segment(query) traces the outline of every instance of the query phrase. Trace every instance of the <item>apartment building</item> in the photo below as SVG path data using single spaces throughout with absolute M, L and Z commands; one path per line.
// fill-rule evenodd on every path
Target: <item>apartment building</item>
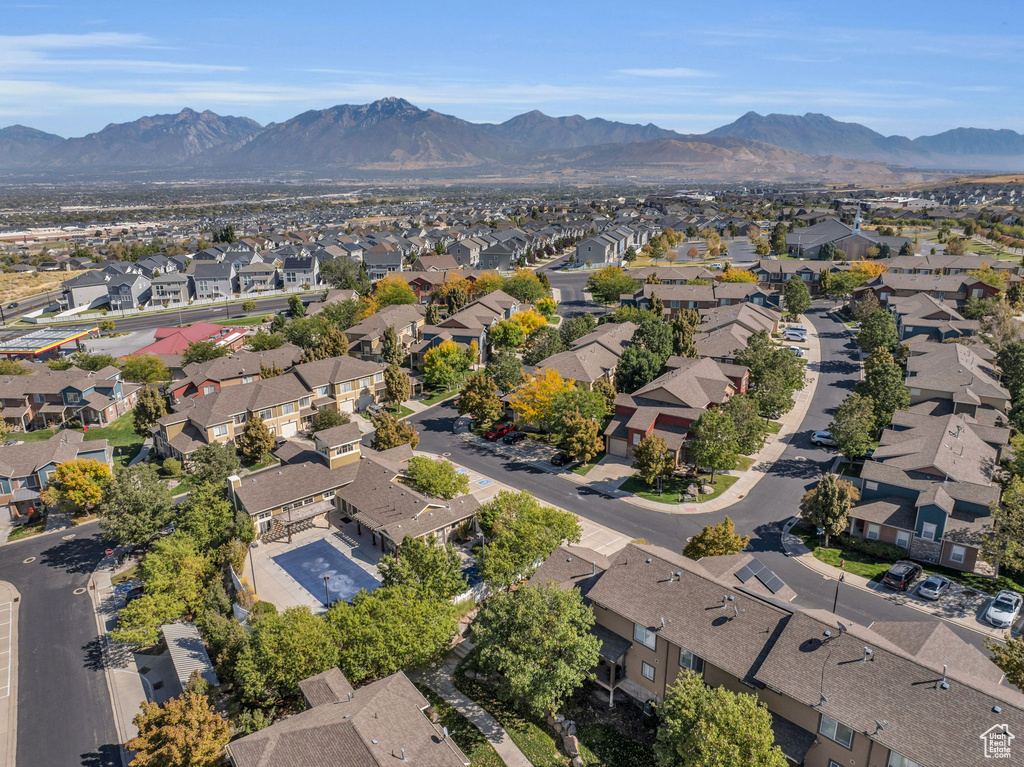
M 63 425 L 66 421 L 76 418 L 86 425 L 105 426 L 134 407 L 141 384 L 121 381 L 121 371 L 112 365 L 97 371 L 85 371 L 75 367 L 60 371 L 51 370 L 44 365 L 30 365 L 30 374 L 0 378 L 0 415 L 18 432 Z

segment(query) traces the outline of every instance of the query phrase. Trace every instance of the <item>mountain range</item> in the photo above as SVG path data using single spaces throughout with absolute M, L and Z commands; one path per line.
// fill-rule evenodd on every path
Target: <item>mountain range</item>
M 473 123 L 432 110 L 421 109 L 401 98 L 385 98 L 366 105 L 342 105 L 304 112 L 288 120 L 263 126 L 251 119 L 185 109 L 176 114 L 155 115 L 107 127 L 85 136 L 67 139 L 20 125 L 0 129 L 0 173 L 27 175 L 82 172 L 103 173 L 149 170 L 225 173 L 313 172 L 320 175 L 431 174 L 452 177 L 564 178 L 578 175 L 603 177 L 752 179 L 915 180 L 929 169 L 980 168 L 1009 171 L 1008 165 L 1024 166 L 1024 136 L 1011 131 L 964 128 L 911 140 L 901 136 L 885 136 L 857 123 L 843 123 L 821 114 L 763 116 L 753 112 L 704 135 L 684 135 L 652 124 L 631 124 L 581 116 L 551 117 L 535 110 L 498 124 Z

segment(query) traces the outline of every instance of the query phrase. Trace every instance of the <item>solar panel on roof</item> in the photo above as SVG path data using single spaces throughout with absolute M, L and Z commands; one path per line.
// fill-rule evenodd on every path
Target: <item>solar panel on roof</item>
M 758 575 L 758 578 L 766 588 L 770 590 L 774 594 L 776 593 L 785 586 L 784 582 L 774 574 L 769 571 Z
M 736 575 L 741 582 L 746 583 L 754 574 L 749 565 L 746 565 L 742 568 L 736 572 Z

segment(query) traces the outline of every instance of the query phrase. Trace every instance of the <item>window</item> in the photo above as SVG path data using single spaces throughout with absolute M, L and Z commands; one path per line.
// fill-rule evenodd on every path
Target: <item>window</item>
M 360 378 L 359 384 L 360 388 L 368 388 L 371 384 L 371 377 Z
M 383 382 L 383 372 L 379 372 L 374 374 L 374 379 L 373 379 L 375 383 L 379 383 Z
M 310 397 L 304 397 L 300 399 L 299 406 L 303 408 L 309 407 L 310 403 Z
M 953 562 L 962 564 L 965 560 L 966 551 L 964 546 L 952 545 L 950 552 L 950 560 Z
M 45 395 L 38 393 L 36 393 L 32 395 L 33 397 L 33 402 L 38 403 L 45 403 Z
M 265 409 L 259 411 L 259 415 L 262 420 L 267 420 L 272 418 L 272 409 Z
M 698 673 L 702 673 L 704 668 L 704 660 L 684 648 L 680 648 L 679 665 L 682 667 Z
M 891 751 L 887 767 L 921 767 L 920 764 L 905 757 L 894 751 Z
M 654 681 L 655 677 L 655 668 L 651 665 L 645 662 L 642 662 L 642 676 L 649 680 Z
M 68 403 L 72 404 L 76 404 L 80 402 L 80 397 L 79 393 L 75 392 L 67 392 L 67 399 Z
M 341 446 L 340 450 L 341 454 L 345 454 L 351 452 L 355 450 L 355 443 L 350 443 Z
M 208 385 L 203 387 L 203 395 L 209 395 L 214 393 L 217 388 L 213 385 Z
M 633 440 L 632 438 L 633 445 L 639 445 L 641 441 L 641 434 L 637 433 L 633 433 Z
M 326 396 L 328 393 L 328 386 L 320 386 L 316 388 L 316 392 L 318 396 Z
M 980 288 L 973 288 L 972 291 L 972 297 L 980 299 L 984 296 L 984 289 Z
M 296 410 L 295 403 L 286 403 L 281 406 L 281 414 L 286 415 L 294 413 Z
M 880 525 L 870 523 L 867 525 L 866 538 L 872 540 L 879 540 L 880 530 Z
M 853 735 L 852 729 L 827 716 L 822 715 L 819 729 L 819 733 L 840 744 L 847 748 L 851 748 Z
M 329 499 L 334 497 L 337 491 L 333 490 L 328 490 L 323 493 L 322 496 L 323 499 Z
M 214 427 L 214 437 L 217 438 L 226 436 L 228 432 L 228 426 L 225 424 L 221 424 Z
M 924 522 L 922 525 L 922 530 L 921 537 L 928 540 L 935 540 L 937 529 L 935 524 Z
M 347 393 L 351 392 L 352 388 L 352 382 L 343 382 L 340 386 L 340 393 Z
M 910 533 L 906 531 L 901 530 L 897 531 L 896 540 L 896 544 L 905 548 L 909 550 L 910 544 Z
M 652 630 L 638 623 L 634 623 L 634 640 L 639 642 L 652 650 L 656 648 L 656 633 Z
M 243 425 L 247 420 L 247 413 L 241 413 L 233 416 L 233 423 L 236 425 Z

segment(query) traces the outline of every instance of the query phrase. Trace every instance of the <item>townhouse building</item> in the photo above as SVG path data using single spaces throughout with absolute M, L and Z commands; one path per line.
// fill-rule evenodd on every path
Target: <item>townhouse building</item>
M 888 303 L 888 308 L 895 317 L 898 335 L 901 341 L 919 341 L 924 340 L 942 342 L 963 337 L 976 336 L 980 329 L 980 320 L 967 320 L 954 307 L 927 294 L 922 293 L 904 297 L 891 297 Z
M 563 379 L 575 380 L 577 386 L 584 386 L 592 389 L 594 384 L 601 379 L 612 383 L 620 359 L 626 347 L 630 345 L 633 335 L 638 328 L 637 324 L 631 322 L 602 324 L 592 332 L 576 340 L 570 349 L 553 355 L 542 361 L 537 367 L 557 370 Z
M 302 286 L 315 287 L 319 282 L 319 262 L 312 256 L 292 256 L 284 259 L 282 268 L 283 278 L 285 288 L 292 288 Z
M 163 307 L 178 306 L 188 304 L 193 297 L 192 278 L 188 275 L 176 271 L 159 275 L 152 280 L 151 287 L 151 303 Z
M 173 373 L 174 377 L 168 387 L 168 393 L 172 402 L 176 403 L 184 399 L 206 396 L 215 393 L 225 387 L 252 383 L 262 379 L 261 370 L 277 368 L 286 373 L 303 360 L 303 349 L 287 343 L 276 349 L 259 352 L 236 350 L 232 354 L 202 363 L 194 363 L 179 369 Z
M 274 264 L 261 262 L 243 266 L 237 270 L 239 289 L 240 293 L 257 293 L 267 290 L 273 290 L 279 288 L 279 275 L 278 270 Z
M 473 342 L 477 345 L 479 357 L 478 362 L 482 364 L 486 362 L 488 354 L 488 329 L 502 320 L 510 318 L 524 308 L 518 300 L 500 290 L 496 290 L 472 302 L 458 312 L 445 319 L 436 326 L 423 325 L 421 329 L 421 340 L 411 348 L 412 362 L 413 367 L 422 365 L 426 354 L 430 349 L 448 340 L 453 341 L 468 350 Z
M 195 261 L 191 267 L 190 274 L 193 280 L 196 297 L 202 299 L 223 299 L 231 296 L 235 290 L 235 264 L 225 261 L 208 260 L 210 261 Z
M 113 277 L 106 283 L 107 291 L 107 303 L 112 311 L 132 309 L 143 306 L 148 303 L 151 296 L 151 280 L 143 274 L 126 274 Z
M 906 362 L 907 373 L 906 384 L 910 390 L 910 399 L 912 404 L 930 400 L 942 400 L 952 403 L 952 412 L 969 415 L 979 420 L 1001 418 L 1005 420 L 1011 404 L 1009 391 L 1001 384 L 994 362 L 995 354 L 982 344 L 941 343 L 933 341 L 917 341 L 907 344 L 909 355 Z
M 867 292 L 873 292 L 881 305 L 887 306 L 891 299 L 908 297 L 920 294 L 926 294 L 941 302 L 950 303 L 959 308 L 965 306 L 969 298 L 981 299 L 990 298 L 998 294 L 1000 289 L 967 274 L 948 275 L 944 274 L 903 274 L 886 272 L 854 291 L 854 298 L 859 299 Z
M 75 367 L 60 371 L 51 370 L 43 365 L 33 365 L 28 375 L 10 376 L 0 379 L 0 415 L 16 431 L 26 431 L 63 425 L 67 420 L 78 419 L 85 425 L 105 426 L 134 407 L 141 384 L 121 381 L 121 371 L 112 365 L 97 371 L 85 371 Z
M 349 354 L 363 360 L 383 362 L 383 337 L 388 327 L 394 328 L 403 349 L 408 352 L 419 339 L 421 330 L 425 324 L 425 314 L 421 307 L 413 305 L 393 305 L 387 307 L 354 325 L 345 331 L 349 346 Z

